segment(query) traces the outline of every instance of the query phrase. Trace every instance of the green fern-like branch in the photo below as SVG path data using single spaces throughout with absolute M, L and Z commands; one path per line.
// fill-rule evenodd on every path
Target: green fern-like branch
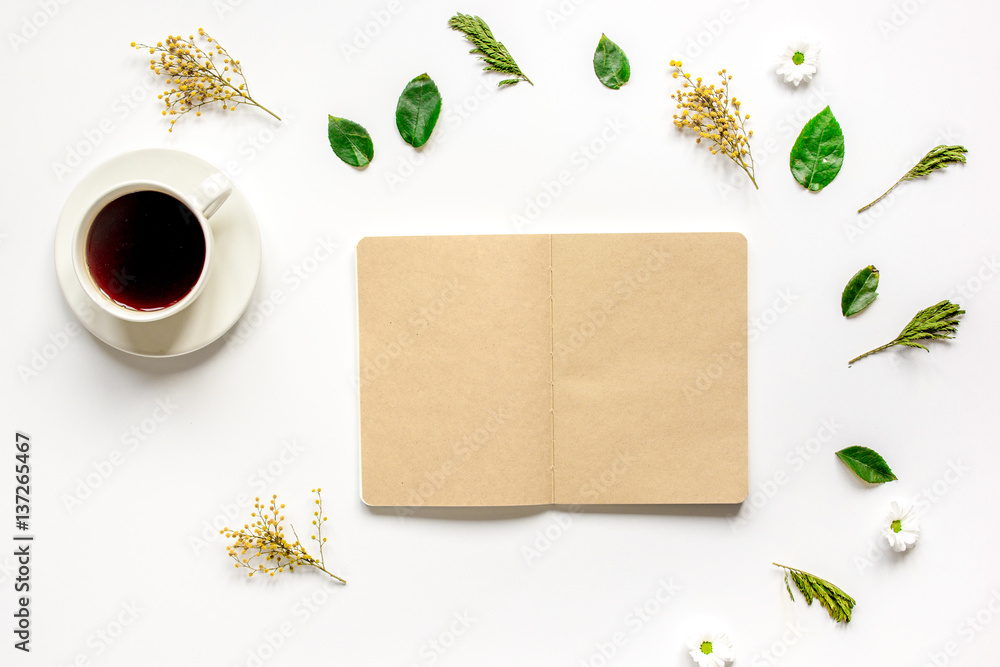
M 785 585 L 790 598 L 794 601 L 789 579 L 793 582 L 810 607 L 814 598 L 826 609 L 831 617 L 837 622 L 850 623 L 852 611 L 856 603 L 854 599 L 838 587 L 825 580 L 804 571 L 776 563 L 771 563 L 785 571 Z
M 849 366 L 858 360 L 896 345 L 901 345 L 920 348 L 929 351 L 925 345 L 919 343 L 920 340 L 947 339 L 954 338 L 959 324 L 957 317 L 966 313 L 958 305 L 946 300 L 917 313 L 896 339 L 886 344 L 862 354 L 848 362 Z
M 897 186 L 904 181 L 912 180 L 928 175 L 934 171 L 958 163 L 966 163 L 966 157 L 967 149 L 962 146 L 955 146 L 939 145 L 930 151 L 909 171 L 884 193 L 874 201 L 859 209 L 858 214 L 873 206 L 886 196 Z
M 479 55 L 480 60 L 486 63 L 483 71 L 493 71 L 510 75 L 517 78 L 505 79 L 499 82 L 497 86 L 514 85 L 523 79 L 533 86 L 533 83 L 520 69 L 504 45 L 496 40 L 486 22 L 478 16 L 466 15 L 459 13 L 449 19 L 448 23 L 450 27 L 465 34 L 466 38 L 475 46 L 470 53 Z

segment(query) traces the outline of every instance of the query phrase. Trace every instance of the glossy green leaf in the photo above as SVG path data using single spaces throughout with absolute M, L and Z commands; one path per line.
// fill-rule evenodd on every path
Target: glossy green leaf
M 331 147 L 336 155 L 347 164 L 356 167 L 364 167 L 368 165 L 374 156 L 373 142 L 367 130 L 360 125 L 352 121 L 330 115 L 328 119 L 328 135 Z
M 618 89 L 629 81 L 630 75 L 630 65 L 627 56 L 619 46 L 602 34 L 600 41 L 594 55 L 593 61 L 595 73 L 601 82 L 606 86 L 612 89 Z
M 843 134 L 839 124 L 828 106 L 824 110 L 807 122 L 794 144 L 790 156 L 790 169 L 797 182 L 810 191 L 819 191 L 831 183 L 840 171 L 845 154 Z
M 879 272 L 872 264 L 856 272 L 844 288 L 842 296 L 842 312 L 845 317 L 849 317 L 865 309 L 878 296 L 876 291 L 879 281 Z
M 431 135 L 440 115 L 442 100 L 438 88 L 430 77 L 425 73 L 409 81 L 398 100 L 396 112 L 396 123 L 402 139 L 415 148 L 425 144 Z
M 896 480 L 897 478 L 881 455 L 871 449 L 861 446 L 852 446 L 836 452 L 836 455 L 853 471 L 864 481 L 874 484 L 879 484 Z

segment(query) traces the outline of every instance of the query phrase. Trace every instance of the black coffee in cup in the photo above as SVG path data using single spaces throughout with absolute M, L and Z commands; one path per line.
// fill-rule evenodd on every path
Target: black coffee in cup
M 206 258 L 206 243 L 205 234 L 195 214 L 183 203 L 169 194 L 152 190 L 145 190 L 125 194 L 111 201 L 98 212 L 87 235 L 85 253 L 88 271 L 97 287 L 111 300 L 126 308 L 139 311 L 155 311 L 169 307 L 184 298 L 196 285 L 204 269 Z

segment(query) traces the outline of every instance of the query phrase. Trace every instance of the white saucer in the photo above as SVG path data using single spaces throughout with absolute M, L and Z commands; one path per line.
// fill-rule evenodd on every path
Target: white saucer
M 203 291 L 192 304 L 177 314 L 159 321 L 140 323 L 122 321 L 103 311 L 90 300 L 76 277 L 71 249 L 74 227 L 97 197 L 115 184 L 134 179 L 145 179 L 169 183 L 182 191 L 192 190 L 204 179 L 220 170 L 207 162 L 187 153 L 165 149 L 146 149 L 121 155 L 101 164 L 83 178 L 70 194 L 60 214 L 55 236 L 55 264 L 59 285 L 70 307 L 87 329 L 102 341 L 124 352 L 147 357 L 170 357 L 195 351 L 217 340 L 240 318 L 248 305 L 255 288 L 261 265 L 261 239 L 255 216 L 244 195 L 237 188 L 210 220 L 216 245 L 212 269 Z

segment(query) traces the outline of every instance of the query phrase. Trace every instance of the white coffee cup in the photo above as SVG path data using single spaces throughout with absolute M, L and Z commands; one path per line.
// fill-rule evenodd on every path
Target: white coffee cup
M 79 282 L 90 299 L 102 310 L 121 320 L 129 322 L 151 322 L 169 317 L 181 311 L 197 299 L 210 275 L 214 248 L 214 238 L 209 220 L 218 210 L 232 192 L 232 185 L 224 175 L 217 173 L 205 179 L 193 189 L 185 193 L 166 183 L 146 180 L 124 182 L 107 190 L 93 202 L 75 229 L 72 243 L 74 268 Z M 171 206 L 170 199 L 175 200 L 178 208 L 166 217 L 172 220 L 172 226 L 162 231 L 169 236 L 175 227 L 184 232 L 193 243 L 191 268 L 183 281 L 172 286 L 177 298 L 169 297 L 160 304 L 136 306 L 129 295 L 140 282 L 145 285 L 155 284 L 160 277 L 154 270 L 141 266 L 123 267 L 109 280 L 104 266 L 96 258 L 117 257 L 118 251 L 99 234 L 92 239 L 92 231 L 102 232 L 113 217 L 110 211 L 104 212 L 112 202 L 137 193 L 157 193 L 162 196 L 124 199 L 118 203 L 143 201 L 154 203 L 158 210 L 138 211 L 152 215 L 163 211 L 162 206 Z M 160 233 L 156 230 L 143 230 L 136 226 L 131 230 L 137 233 L 116 235 L 117 248 L 134 248 L 153 242 L 141 232 Z M 193 271 L 201 254 L 199 241 L 204 238 L 204 258 L 195 278 Z M 200 235 L 186 227 L 197 224 Z M 167 272 L 161 280 L 173 277 Z

